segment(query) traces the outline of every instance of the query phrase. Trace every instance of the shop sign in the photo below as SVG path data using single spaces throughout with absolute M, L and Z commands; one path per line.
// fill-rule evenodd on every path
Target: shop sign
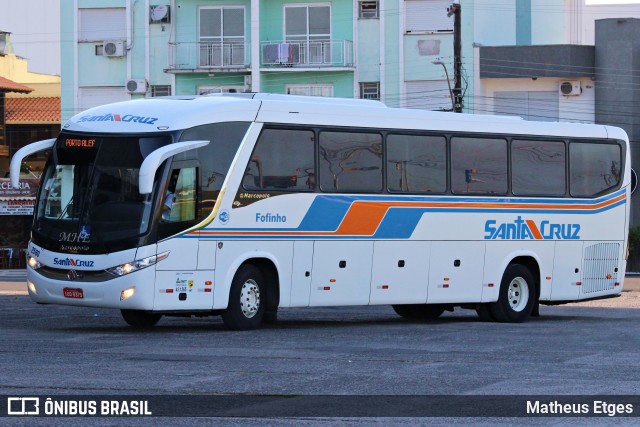
M 12 186 L 9 178 L 0 178 L 0 215 L 32 215 L 34 207 L 35 199 L 39 186 L 39 179 L 21 179 L 18 188 Z

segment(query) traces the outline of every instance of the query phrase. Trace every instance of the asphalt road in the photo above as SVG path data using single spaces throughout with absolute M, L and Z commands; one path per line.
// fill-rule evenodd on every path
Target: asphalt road
M 201 394 L 311 396 L 338 395 L 629 395 L 640 396 L 640 377 L 638 373 L 640 309 L 615 309 L 584 307 L 541 307 L 541 316 L 523 324 L 482 323 L 472 311 L 458 309 L 431 323 L 413 323 L 400 319 L 388 306 L 296 309 L 281 309 L 278 324 L 255 331 L 228 332 L 219 318 L 163 318 L 153 331 L 136 331 L 125 325 L 118 311 L 34 304 L 24 295 L 0 295 L 2 339 L 0 343 L 0 394 L 7 395 L 168 395 L 192 396 Z M 303 413 L 294 419 L 215 419 L 216 425 L 325 425 L 416 424 L 413 418 L 374 419 L 348 418 L 310 419 Z M 634 422 L 639 419 L 533 419 L 481 418 L 473 424 L 577 425 Z M 154 419 L 132 421 L 136 425 L 205 425 L 205 419 Z M 29 425 L 68 425 L 68 418 L 46 419 L 3 418 L 0 422 Z M 427 419 L 417 424 L 433 425 L 468 424 L 468 419 Z M 78 425 L 103 425 L 104 419 L 86 419 Z M 127 425 L 123 419 L 109 419 L 112 425 Z

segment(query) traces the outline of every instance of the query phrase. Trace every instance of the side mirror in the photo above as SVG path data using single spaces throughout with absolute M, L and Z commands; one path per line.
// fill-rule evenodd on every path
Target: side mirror
M 170 144 L 162 147 L 154 151 L 147 156 L 140 167 L 139 174 L 139 190 L 140 194 L 151 194 L 153 187 L 153 183 L 156 171 L 163 161 L 176 154 L 198 148 L 208 145 L 211 142 L 207 140 L 197 140 L 193 141 L 186 141 Z
M 19 187 L 19 183 L 20 169 L 23 159 L 32 154 L 52 148 L 56 141 L 56 138 L 39 141 L 29 144 L 23 147 L 16 152 L 12 158 L 10 164 L 10 179 L 12 187 L 17 188 Z

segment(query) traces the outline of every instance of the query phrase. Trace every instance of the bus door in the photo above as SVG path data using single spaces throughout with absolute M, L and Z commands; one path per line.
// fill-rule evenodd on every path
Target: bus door
M 290 297 L 290 306 L 309 306 L 310 302 L 311 276 L 313 257 L 314 241 L 294 241 L 294 248 Z
M 199 270 L 199 236 L 197 232 L 184 233 L 200 221 L 198 175 L 199 170 L 197 161 L 173 162 L 164 191 L 162 205 L 162 214 L 158 229 L 159 238 L 158 253 L 169 252 L 169 257 L 157 265 L 156 283 L 154 310 L 204 310 L 211 309 L 213 305 L 213 294 L 212 289 L 214 260 L 212 260 L 209 268 L 203 271 Z

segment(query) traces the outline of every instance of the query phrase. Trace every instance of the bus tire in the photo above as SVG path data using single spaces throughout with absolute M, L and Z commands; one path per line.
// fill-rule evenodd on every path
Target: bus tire
M 392 305 L 392 307 L 397 314 L 404 318 L 412 320 L 430 320 L 437 319 L 445 311 L 446 307 L 440 304 L 410 304 L 408 305 Z
M 123 319 L 132 327 L 139 329 L 143 329 L 150 328 L 156 325 L 162 316 L 161 314 L 152 313 L 144 311 L 138 310 L 130 310 L 122 309 L 121 312 Z
M 476 311 L 481 321 L 486 322 L 493 322 L 496 320 L 493 315 L 490 308 L 490 304 L 478 304 L 476 308 Z
M 260 269 L 253 265 L 247 264 L 240 267 L 236 273 L 232 282 L 229 297 L 228 307 L 222 313 L 222 319 L 228 328 L 234 330 L 249 330 L 258 328 L 262 321 L 265 310 L 265 287 L 263 275 Z
M 505 271 L 501 282 L 498 300 L 489 306 L 491 313 L 496 321 L 504 323 L 519 323 L 525 321 L 531 314 L 535 303 L 536 295 L 535 285 L 533 276 L 527 267 L 519 264 L 510 264 Z

